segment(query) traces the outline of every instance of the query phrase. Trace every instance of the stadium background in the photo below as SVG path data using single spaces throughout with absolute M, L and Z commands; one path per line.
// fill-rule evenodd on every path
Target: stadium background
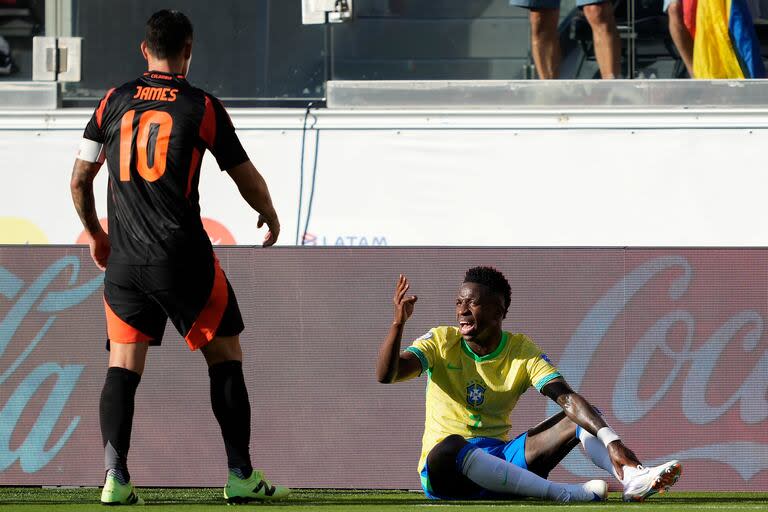
M 470 108 L 472 103 L 423 105 L 419 108 L 324 107 L 323 27 L 300 27 L 300 8 L 289 2 L 228 2 L 206 24 L 199 2 L 181 5 L 195 21 L 199 41 L 190 79 L 225 98 L 248 153 L 267 178 L 283 221 L 281 244 L 337 247 L 281 247 L 261 252 L 253 217 L 209 156 L 205 158 L 201 183 L 203 215 L 222 230 L 211 238 L 241 246 L 218 248 L 218 254 L 235 287 L 248 325 L 247 378 L 254 408 L 254 457 L 273 479 L 297 487 L 418 488 L 416 466 L 423 423 L 423 380 L 395 386 L 376 385 L 373 370 L 376 351 L 389 319 L 392 287 L 398 273 L 407 273 L 421 299 L 407 333 L 413 339 L 435 324 L 452 323 L 452 299 L 464 269 L 477 263 L 497 265 L 510 279 L 515 293 L 505 329 L 529 333 L 558 364 L 570 382 L 603 409 L 611 422 L 648 462 L 679 456 L 687 465 L 680 489 L 763 490 L 768 487 L 766 312 L 765 178 L 760 161 L 767 133 L 763 89 L 741 101 L 743 84 L 686 83 L 689 104 L 625 102 L 639 84 L 679 97 L 680 83 L 621 81 L 596 104 L 583 104 L 573 83 L 564 80 L 533 104 L 522 106 L 501 95 L 497 107 Z M 83 81 L 57 86 L 61 108 L 22 108 L 6 95 L 0 105 L 0 229 L 3 243 L 28 244 L 0 247 L 0 485 L 99 485 L 102 475 L 96 403 L 104 378 L 104 326 L 98 274 L 83 247 L 72 247 L 82 232 L 67 195 L 71 162 L 93 104 L 106 87 L 142 69 L 132 33 L 161 2 L 120 3 L 126 21 L 117 27 L 101 2 L 45 2 L 45 9 L 71 7 L 67 33 L 84 36 Z M 209 409 L 204 364 L 169 330 L 162 349 L 154 350 L 139 395 L 131 465 L 137 485 L 219 486 L 224 464 L 221 440 Z M 525 24 L 501 2 L 469 2 L 471 10 L 443 1 L 449 19 L 425 19 L 426 6 L 404 7 L 405 19 L 389 20 L 410 37 L 394 37 L 407 49 L 420 39 L 464 36 L 468 44 L 434 60 L 412 55 L 385 64 L 364 55 L 337 61 L 333 78 L 440 78 L 435 61 L 464 61 L 450 78 L 517 80 L 526 74 Z M 513 431 L 525 429 L 553 412 L 544 399 L 529 392 L 514 413 Z M 373 16 L 339 30 L 337 43 L 349 51 L 376 26 Z M 552 477 L 572 481 L 593 474 L 577 453 Z M 517 34 L 509 54 L 494 57 L 472 50 L 503 47 L 509 34 Z M 103 172 L 97 183 L 97 203 L 104 212 L 106 180 Z M 376 13 L 389 2 L 359 2 Z M 248 43 L 242 36 L 266 33 L 269 37 Z M 215 27 L 232 25 L 231 40 Z M 663 59 L 655 70 L 672 69 Z M 389 70 L 374 77 L 366 69 Z M 19 62 L 27 58 L 19 41 Z

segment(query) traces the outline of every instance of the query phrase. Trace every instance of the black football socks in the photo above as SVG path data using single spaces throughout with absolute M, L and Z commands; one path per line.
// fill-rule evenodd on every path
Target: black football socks
M 105 469 L 109 475 L 115 476 L 122 484 L 130 481 L 130 477 L 127 467 L 127 457 L 130 446 L 130 442 L 134 409 L 135 394 L 141 378 L 138 373 L 119 367 L 109 367 L 100 399 L 100 422 L 105 455 Z
M 253 470 L 249 452 L 251 414 L 248 395 L 244 380 L 241 362 L 232 360 L 219 363 L 209 367 L 211 402 L 214 414 L 221 428 L 227 456 L 229 470 L 240 478 L 249 478 Z

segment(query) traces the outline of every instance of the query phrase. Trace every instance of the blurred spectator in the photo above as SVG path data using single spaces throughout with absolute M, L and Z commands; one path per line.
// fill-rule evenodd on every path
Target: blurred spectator
M 11 56 L 11 42 L 18 51 L 19 45 L 16 44 L 19 38 L 25 39 L 33 34 L 33 30 L 36 24 L 32 19 L 32 13 L 29 0 L 0 0 L 0 76 L 7 75 L 14 73 L 18 70 Z M 23 40 L 21 46 L 24 46 L 25 42 Z
M 685 23 L 684 10 L 686 7 L 691 8 L 682 0 L 664 0 L 663 9 L 668 15 L 669 25 L 669 33 L 686 68 L 690 77 L 694 79 L 693 64 L 693 38 L 688 28 Z
M 0 75 L 7 75 L 11 73 L 12 65 L 10 46 L 7 40 L 0 34 Z M 12 7 L 16 7 L 16 0 L 0 0 L 0 9 Z
M 7 75 L 11 73 L 12 67 L 12 61 L 11 57 L 10 46 L 7 41 L 4 37 L 0 36 L 0 75 Z
M 560 13 L 560 0 L 510 0 L 510 5 L 521 7 L 528 9 L 531 26 L 532 52 L 535 65 L 539 78 L 544 79 L 558 78 L 561 54 L 558 28 Z M 621 46 L 615 19 L 613 4 L 607 0 L 577 0 L 576 5 L 581 8 L 592 30 L 595 56 L 603 79 L 619 78 L 620 74 L 620 56 Z

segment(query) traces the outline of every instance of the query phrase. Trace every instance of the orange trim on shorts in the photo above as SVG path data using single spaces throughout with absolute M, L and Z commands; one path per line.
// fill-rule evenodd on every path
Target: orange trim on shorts
M 105 299 L 104 302 L 107 324 L 107 332 L 110 342 L 125 344 L 141 342 L 148 342 L 154 339 L 133 327 L 117 316 Z
M 216 118 L 215 113 L 211 99 L 206 94 L 205 99 L 205 110 L 200 127 L 199 134 L 200 138 L 205 142 L 208 148 L 213 147 L 216 135 Z
M 114 92 L 115 88 L 111 88 L 107 93 L 100 103 L 96 111 L 96 120 L 98 128 L 101 128 L 102 122 L 103 113 L 106 107 L 107 102 L 112 93 Z
M 211 293 L 205 306 L 198 316 L 194 323 L 185 337 L 187 343 L 191 350 L 195 350 L 201 348 L 213 339 L 220 324 L 228 303 L 228 290 L 227 281 L 223 271 L 220 266 L 218 260 L 214 254 L 214 279 Z

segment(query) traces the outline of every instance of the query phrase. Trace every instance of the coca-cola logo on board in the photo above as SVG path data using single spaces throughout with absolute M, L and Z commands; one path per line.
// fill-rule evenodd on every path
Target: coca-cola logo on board
M 768 351 L 762 341 L 765 327 L 763 316 L 752 307 L 734 312 L 710 332 L 697 331 L 697 318 L 686 306 L 684 299 L 692 286 L 695 270 L 683 256 L 669 255 L 649 259 L 629 272 L 609 289 L 591 308 L 572 334 L 557 365 L 574 389 L 583 390 L 589 400 L 589 389 L 598 394 L 607 390 L 611 393 L 610 404 L 596 404 L 603 408 L 608 405 L 613 426 L 621 433 L 621 427 L 646 434 L 645 446 L 669 435 L 669 429 L 683 432 L 674 440 L 677 448 L 665 453 L 657 453 L 645 463 L 652 465 L 668 459 L 713 461 L 730 465 L 746 482 L 768 466 L 768 445 L 748 439 L 738 430 L 762 423 L 768 416 Z M 641 330 L 626 325 L 616 326 L 620 318 L 625 324 L 639 295 L 657 280 L 664 283 L 666 297 L 654 293 L 652 300 L 665 305 L 657 307 L 646 304 L 639 316 L 648 317 Z M 564 462 L 567 470 L 582 477 L 603 475 L 580 451 L 575 450 Z M 625 334 L 622 346 L 607 346 L 607 334 L 618 328 Z M 638 428 L 656 412 L 665 416 L 645 429 Z M 689 304 L 699 305 L 712 297 L 694 297 Z M 625 353 L 623 364 L 615 365 L 616 352 Z M 735 421 L 719 422 L 727 414 L 739 414 Z M 553 414 L 560 409 L 554 404 L 548 404 L 548 414 Z M 710 398 L 711 394 L 719 395 L 717 401 Z

